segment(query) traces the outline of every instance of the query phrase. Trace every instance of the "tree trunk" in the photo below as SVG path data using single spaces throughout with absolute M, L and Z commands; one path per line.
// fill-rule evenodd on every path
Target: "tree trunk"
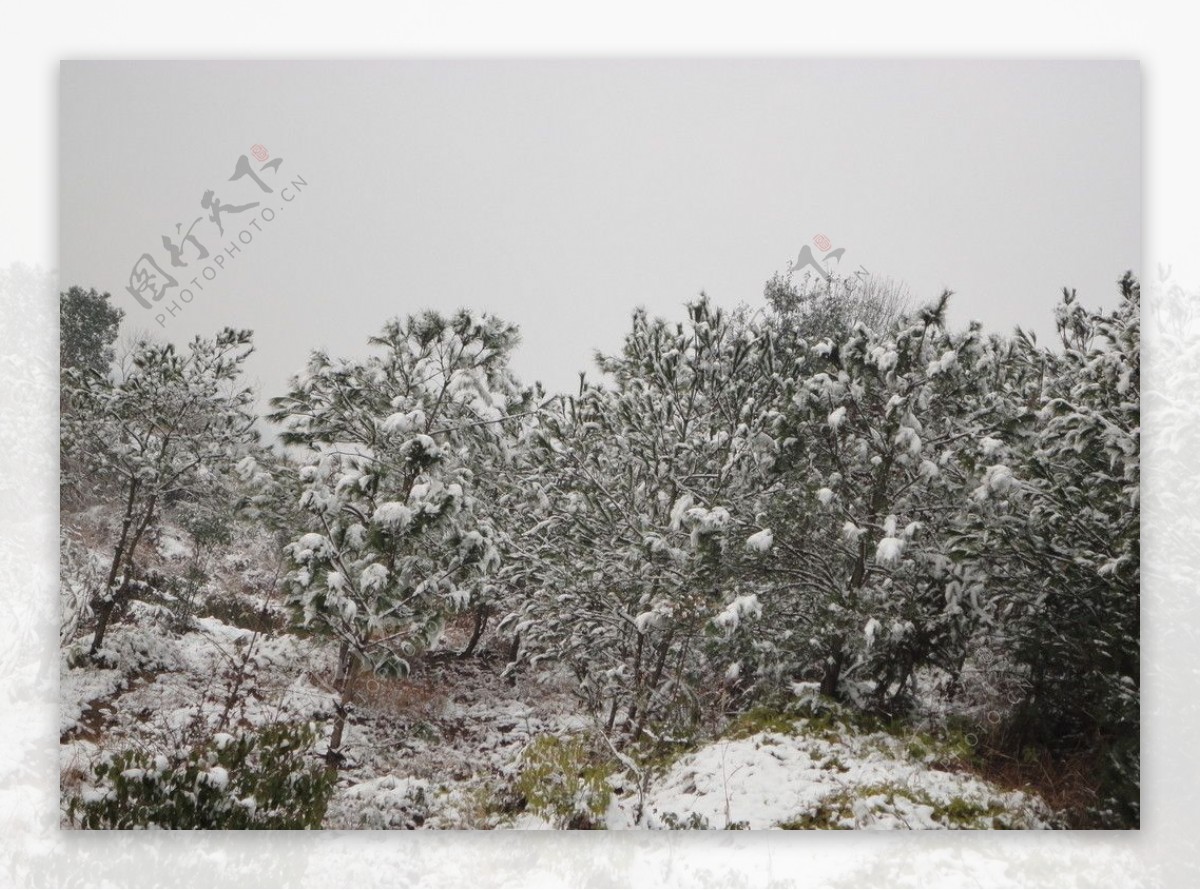
M 343 641 L 339 653 L 338 671 L 334 683 L 337 697 L 334 726 L 326 757 L 329 768 L 334 769 L 345 759 L 341 751 L 344 730 L 350 702 L 350 689 L 354 674 L 355 662 L 348 642 Z
M 635 742 L 641 738 L 650 710 L 651 699 L 661 680 L 662 675 L 674 636 L 673 629 L 665 638 L 648 685 L 644 690 L 641 712 L 632 737 Z
M 101 648 L 108 623 L 117 606 L 121 605 L 129 596 L 134 556 L 142 538 L 154 516 L 157 494 L 151 496 L 147 502 L 143 515 L 132 538 L 124 548 L 123 561 L 121 572 L 123 579 L 120 590 L 105 604 L 104 614 L 98 619 L 97 630 L 90 651 L 92 657 Z M 110 573 L 110 588 L 115 579 L 116 562 Z M 126 530 L 123 526 L 123 538 Z
M 520 653 L 520 633 L 513 636 L 508 657 L 509 667 L 514 667 Z M 516 670 L 509 671 L 508 682 L 510 686 L 516 686 Z
M 488 619 L 490 615 L 490 609 L 486 606 L 482 606 L 475 610 L 475 623 L 472 635 L 466 647 L 460 654 L 459 658 L 468 658 L 473 654 L 483 634 Z
M 89 649 L 89 657 L 94 659 L 102 645 L 109 621 L 116 604 L 116 598 L 119 592 L 112 592 L 110 597 L 92 608 L 97 616 L 97 623 L 92 642 Z
M 120 591 L 115 591 L 114 587 L 123 567 L 128 561 L 128 555 L 133 549 L 129 544 L 129 535 L 133 524 L 136 499 L 140 486 L 140 481 L 135 478 L 130 481 L 120 535 L 114 549 L 114 553 L 103 594 L 93 597 L 91 604 L 97 619 L 97 625 L 89 651 L 89 656 L 94 658 L 102 646 L 108 624 L 116 605 L 116 601 L 127 585 L 127 577 Z
M 905 662 L 901 667 L 895 693 L 891 698 L 891 705 L 893 709 L 897 708 L 902 699 L 910 678 L 912 675 L 913 659 L 909 658 Z
M 843 655 L 840 644 L 827 661 L 825 671 L 821 681 L 820 690 L 820 695 L 830 698 L 836 698 L 838 693 L 840 676 L 843 665 Z

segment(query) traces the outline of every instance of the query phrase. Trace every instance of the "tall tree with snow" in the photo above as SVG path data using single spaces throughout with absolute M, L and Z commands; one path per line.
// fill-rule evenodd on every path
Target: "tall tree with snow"
M 412 657 L 438 640 L 447 613 L 468 608 L 481 596 L 498 563 L 497 528 L 478 507 L 476 457 L 492 445 L 522 397 L 508 366 L 508 357 L 517 340 L 517 329 L 493 317 L 463 311 L 448 317 L 431 311 L 388 323 L 370 343 L 380 351 L 363 361 L 338 361 L 316 352 L 288 395 L 275 400 L 271 419 L 285 425 L 284 441 L 307 449 L 300 472 L 302 527 L 287 548 L 294 567 L 288 579 L 291 600 L 308 626 L 332 635 L 340 644 L 334 681 L 336 718 L 329 750 L 331 762 L 340 758 L 346 715 L 354 697 L 355 678 L 362 669 L 382 675 L 406 675 Z
M 1000 442 L 995 437 L 1004 414 L 989 393 L 989 376 L 995 365 L 997 343 L 984 337 L 976 326 L 957 334 L 946 330 L 944 317 L 948 293 L 940 301 L 876 333 L 860 322 L 837 338 L 791 341 L 804 358 L 795 396 L 780 429 L 781 453 L 777 464 L 778 482 L 761 500 L 760 508 L 773 536 L 769 553 L 744 570 L 764 583 L 780 658 L 789 674 L 816 675 L 824 695 L 842 695 L 847 680 L 866 683 L 876 704 L 898 704 L 917 669 L 930 663 L 956 673 L 977 612 L 977 581 L 953 557 L 951 549 L 974 482 L 974 470 Z M 990 483 L 1001 487 L 1006 479 L 998 475 Z
M 60 293 L 60 366 L 64 371 L 68 369 L 91 370 L 102 373 L 107 372 L 115 357 L 113 347 L 124 312 L 111 304 L 111 294 L 74 286 Z
M 775 441 L 763 430 L 766 419 L 760 409 L 775 384 L 770 365 L 770 338 L 752 325 L 736 325 L 704 298 L 689 306 L 686 324 L 672 324 L 637 311 L 620 355 L 598 357 L 606 381 L 587 387 L 542 416 L 530 440 L 544 480 L 528 513 L 534 523 L 526 536 L 536 542 L 529 564 L 531 594 L 520 612 L 509 619 L 525 634 L 531 659 L 552 658 L 570 665 L 591 705 L 605 716 L 607 726 L 623 725 L 635 737 L 653 720 L 693 721 L 709 668 L 703 652 L 706 631 L 738 595 L 722 580 L 720 568 L 733 515 L 774 459 Z
M 98 484 L 108 482 L 120 498 L 120 523 L 104 585 L 89 597 L 97 624 L 89 651 L 96 657 L 102 649 L 106 630 L 115 611 L 139 588 L 136 565 L 138 547 L 168 498 L 180 498 L 207 475 L 228 470 L 255 440 L 252 390 L 241 384 L 242 367 L 252 350 L 250 331 L 226 329 L 209 339 L 196 337 L 183 353 L 172 345 L 143 340 L 135 344 L 125 365 L 113 378 L 92 368 L 69 370 L 63 384 L 74 408 L 62 420 L 62 450 Z
M 115 357 L 114 345 L 124 311 L 111 305 L 111 294 L 74 286 L 60 293 L 60 417 L 65 419 L 75 410 L 72 400 L 75 379 L 89 373 L 108 376 Z M 67 450 L 60 452 L 60 500 L 64 509 L 68 509 L 95 491 L 84 471 Z
M 1011 470 L 989 467 L 980 492 L 988 498 L 988 511 L 969 537 L 972 555 L 980 569 L 994 580 L 994 604 L 1004 620 L 1001 630 L 1009 655 L 1024 668 L 1025 694 L 1015 725 L 1023 739 L 1065 747 L 1100 746 L 1105 752 L 1114 786 L 1125 786 L 1119 797 L 1136 808 L 1139 677 L 1140 549 L 1140 285 L 1128 272 L 1120 283 L 1121 302 L 1113 312 L 1088 311 L 1066 290 L 1056 312 L 1061 351 L 1026 349 L 1026 362 L 1037 365 L 1041 386 L 1030 398 L 1020 391 L 1009 401 L 1014 424 L 1022 430 L 1025 445 L 1012 453 Z

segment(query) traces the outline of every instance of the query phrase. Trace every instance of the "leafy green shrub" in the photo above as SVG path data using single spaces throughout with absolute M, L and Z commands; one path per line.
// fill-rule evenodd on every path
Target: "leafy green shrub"
M 230 545 L 235 540 L 234 511 L 229 501 L 220 499 L 221 494 L 228 498 L 228 493 L 221 492 L 216 496 L 187 501 L 178 506 L 176 512 L 179 525 L 186 531 L 193 540 L 197 559 L 202 555 Z
M 673 812 L 662 813 L 661 818 L 664 826 L 670 830 L 707 830 L 711 827 L 707 817 L 695 812 L 689 814 L 685 819 Z
M 672 812 L 668 812 L 661 815 L 662 825 L 669 830 L 710 830 L 711 826 L 707 817 L 695 812 L 689 813 L 685 819 Z M 733 831 L 749 829 L 749 823 L 745 821 L 734 821 L 727 824 L 723 829 Z
M 87 829 L 314 829 L 320 827 L 337 776 L 322 765 L 306 765 L 305 756 L 317 737 L 313 725 L 275 724 L 236 736 L 220 734 L 180 756 L 170 757 L 129 749 L 94 767 L 94 787 L 70 799 L 66 813 L 71 824 Z
M 520 774 L 514 788 L 524 799 L 529 810 L 555 823 L 558 827 L 575 829 L 596 827 L 607 809 L 612 795 L 606 764 L 578 737 L 539 736 L 530 744 L 523 754 Z
M 203 596 L 202 592 L 209 580 L 209 575 L 198 566 L 190 564 L 181 573 L 164 579 L 162 584 L 151 593 L 153 601 L 164 603 L 173 613 L 173 629 L 181 633 L 191 629 L 197 606 Z

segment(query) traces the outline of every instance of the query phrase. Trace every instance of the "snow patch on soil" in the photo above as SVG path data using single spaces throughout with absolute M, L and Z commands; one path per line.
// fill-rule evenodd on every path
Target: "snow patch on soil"
M 952 828 L 1050 828 L 1051 813 L 1038 799 L 1018 791 L 1004 792 L 972 776 L 935 769 L 907 752 L 904 740 L 881 732 L 862 735 L 806 732 L 807 720 L 797 720 L 795 734 L 762 731 L 746 738 L 716 741 L 680 758 L 665 774 L 651 783 L 643 800 L 628 794 L 616 800 L 608 814 L 609 828 L 748 828 L 943 829 Z

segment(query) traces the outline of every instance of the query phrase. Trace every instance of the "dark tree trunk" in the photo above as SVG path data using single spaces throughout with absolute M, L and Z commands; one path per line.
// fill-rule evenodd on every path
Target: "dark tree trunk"
M 650 701 L 661 680 L 666 661 L 673 641 L 674 633 L 672 630 L 664 640 L 652 674 L 649 681 L 642 694 L 643 701 L 640 715 L 632 737 L 635 742 L 641 738 L 650 710 Z
M 839 646 L 827 661 L 824 674 L 821 681 L 820 690 L 820 695 L 830 698 L 836 698 L 838 693 L 841 673 L 843 665 L 843 654 Z
M 355 662 L 348 642 L 343 641 L 339 653 L 338 670 L 334 684 L 337 695 L 334 726 L 326 756 L 326 762 L 331 769 L 336 769 L 345 758 L 341 752 L 344 730 L 350 702 L 350 689 L 354 673 Z
M 487 622 L 490 615 L 490 609 L 486 606 L 482 606 L 475 610 L 475 621 L 472 635 L 466 647 L 460 654 L 459 658 L 468 658 L 473 654 L 483 634 Z
M 112 592 L 109 598 L 94 605 L 93 609 L 97 617 L 97 623 L 92 642 L 89 649 L 89 656 L 95 658 L 102 645 L 109 621 L 117 603 L 117 599 L 123 596 L 124 587 L 122 590 Z
M 102 646 L 108 625 L 115 610 L 128 594 L 133 556 L 153 513 L 155 499 L 151 497 L 144 514 L 131 540 L 130 533 L 134 523 L 136 500 L 140 485 L 136 478 L 130 483 L 120 535 L 116 545 L 103 597 L 92 598 L 92 606 L 97 618 L 97 624 L 88 655 L 94 658 Z M 117 578 L 124 576 L 119 590 L 114 590 Z
M 614 695 L 611 705 L 606 723 L 606 732 L 611 733 L 615 725 L 618 710 L 619 698 Z

